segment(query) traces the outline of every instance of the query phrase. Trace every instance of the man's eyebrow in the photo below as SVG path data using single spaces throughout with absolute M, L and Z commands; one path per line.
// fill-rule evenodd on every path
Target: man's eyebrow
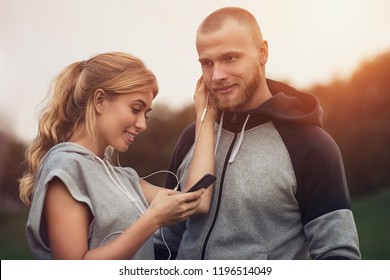
M 243 54 L 243 52 L 239 50 L 231 50 L 227 51 L 223 53 L 218 56 L 219 60 L 221 58 L 224 58 L 230 56 L 239 56 Z M 206 57 L 200 57 L 199 56 L 198 61 L 201 62 L 209 61 L 210 59 Z
M 235 50 L 232 50 L 228 51 L 220 55 L 222 56 L 219 57 L 225 57 L 234 55 L 232 56 L 238 56 L 242 54 L 243 52 L 244 51 Z
M 200 62 L 204 62 L 210 60 L 207 58 L 199 57 L 198 60 Z

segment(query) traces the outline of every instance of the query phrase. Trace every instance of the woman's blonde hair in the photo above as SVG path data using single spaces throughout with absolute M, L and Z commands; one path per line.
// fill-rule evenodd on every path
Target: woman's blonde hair
M 149 71 L 141 60 L 129 54 L 117 52 L 98 54 L 86 61 L 77 62 L 68 66 L 56 77 L 50 91 L 51 99 L 48 105 L 42 110 L 38 124 L 38 134 L 26 152 L 28 168 L 24 175 L 20 180 L 20 198 L 27 205 L 31 204 L 33 189 L 37 173 L 41 165 L 43 157 L 56 144 L 67 141 L 74 135 L 76 128 L 79 124 L 85 124 L 87 134 L 94 135 L 95 115 L 93 104 L 93 94 L 99 88 L 110 94 L 121 94 L 147 92 L 152 91 L 155 97 L 158 91 L 157 82 L 153 73 Z

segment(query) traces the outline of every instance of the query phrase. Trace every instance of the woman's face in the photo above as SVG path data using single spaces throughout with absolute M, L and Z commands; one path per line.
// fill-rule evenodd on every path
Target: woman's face
M 144 93 L 119 94 L 113 97 L 108 98 L 106 94 L 98 105 L 96 123 L 97 132 L 96 135 L 100 147 L 104 149 L 108 146 L 111 146 L 117 150 L 123 152 L 127 151 L 129 144 L 132 144 L 138 135 L 147 128 L 146 122 L 147 114 L 151 110 L 152 102 L 154 97 L 152 91 Z

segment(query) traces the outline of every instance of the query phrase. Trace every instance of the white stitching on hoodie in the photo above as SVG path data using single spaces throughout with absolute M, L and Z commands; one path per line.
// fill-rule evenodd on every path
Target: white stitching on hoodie
M 238 153 L 240 148 L 243 141 L 245 130 L 245 128 L 250 116 L 250 114 L 248 114 L 242 128 L 241 133 L 239 138 L 229 159 L 229 163 L 233 163 Z

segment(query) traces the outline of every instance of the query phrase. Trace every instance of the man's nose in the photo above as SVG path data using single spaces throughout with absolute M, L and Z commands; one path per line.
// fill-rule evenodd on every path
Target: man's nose
M 223 71 L 223 69 L 218 65 L 214 65 L 213 74 L 212 80 L 214 81 L 218 81 L 225 80 L 227 77 L 227 73 Z

